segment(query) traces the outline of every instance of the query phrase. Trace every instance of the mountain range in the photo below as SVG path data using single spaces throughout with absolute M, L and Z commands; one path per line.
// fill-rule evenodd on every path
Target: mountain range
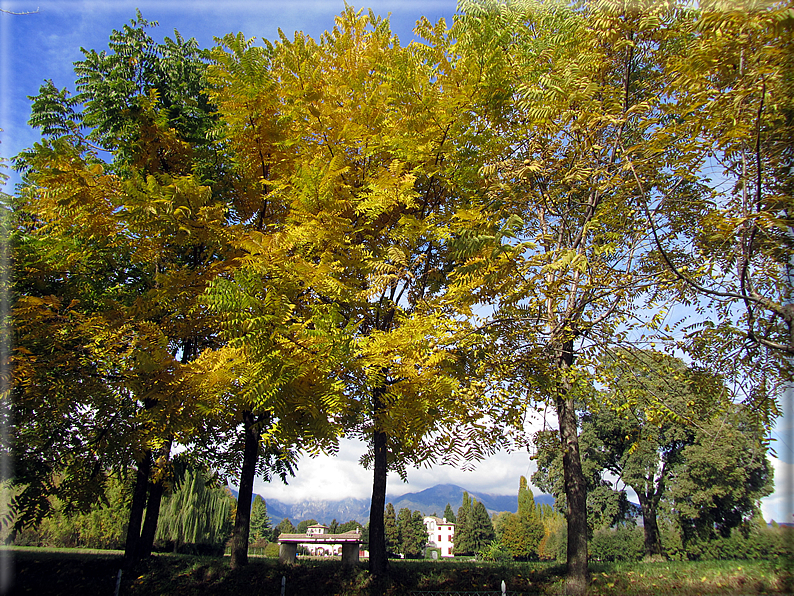
M 440 484 L 421 491 L 397 496 L 387 496 L 387 501 L 392 503 L 396 512 L 405 507 L 412 511 L 418 510 L 424 515 L 442 515 L 448 502 L 455 513 L 462 504 L 463 492 L 468 492 L 470 496 L 482 502 L 490 514 L 503 511 L 517 512 L 517 495 L 494 495 L 467 490 L 459 486 L 450 484 Z M 284 503 L 275 499 L 266 499 L 267 512 L 272 524 L 275 525 L 285 518 L 289 518 L 294 525 L 303 520 L 314 519 L 321 523 L 328 524 L 335 518 L 340 524 L 350 520 L 356 520 L 363 524 L 369 519 L 370 499 L 347 498 L 342 500 L 333 501 L 318 499 L 307 500 L 296 503 Z M 543 494 L 535 497 L 536 504 L 553 504 L 554 498 L 550 495 Z M 231 489 L 236 498 L 238 492 Z

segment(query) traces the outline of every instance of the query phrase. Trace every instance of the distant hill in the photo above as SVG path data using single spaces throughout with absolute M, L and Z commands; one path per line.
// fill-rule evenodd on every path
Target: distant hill
M 315 519 L 319 522 L 327 524 L 336 519 L 340 524 L 353 519 L 363 524 L 369 519 L 370 499 L 348 499 L 333 501 L 314 499 L 291 504 L 272 499 L 266 499 L 267 511 L 273 525 L 278 524 L 283 518 L 288 518 L 295 524 L 302 520 Z M 396 511 L 405 508 L 419 511 L 426 515 L 436 514 L 442 516 L 448 502 L 457 515 L 457 510 L 462 504 L 464 488 L 450 484 L 440 484 L 415 493 L 407 493 L 399 496 L 387 495 L 387 501 L 392 503 Z M 505 511 L 517 512 L 517 495 L 494 495 L 472 491 L 466 491 L 473 497 L 484 504 L 489 513 Z M 535 497 L 536 504 L 554 504 L 554 498 L 550 495 L 542 494 Z M 238 492 L 231 489 L 236 498 Z

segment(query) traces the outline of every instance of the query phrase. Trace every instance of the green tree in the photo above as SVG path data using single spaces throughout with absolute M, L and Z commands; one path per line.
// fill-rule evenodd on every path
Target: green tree
M 297 530 L 288 518 L 284 518 L 273 529 L 271 541 L 276 542 L 280 534 L 293 534 L 298 533 Z
M 501 541 L 502 536 L 504 528 L 507 522 L 511 512 L 507 511 L 496 513 L 492 516 L 492 523 L 496 536 L 497 541 Z
M 84 51 L 84 59 L 75 64 L 79 94 L 74 98 L 48 81 L 33 100 L 31 122 L 46 138 L 18 157 L 24 183 L 15 203 L 19 229 L 19 283 L 14 291 L 15 318 L 24 334 L 16 359 L 28 362 L 16 371 L 30 378 L 20 378 L 19 421 L 26 419 L 26 405 L 44 385 L 30 382 L 36 375 L 36 350 L 47 343 L 46 335 L 36 342 L 30 325 L 36 317 L 69 305 L 69 316 L 58 324 L 74 338 L 75 321 L 92 322 L 84 344 L 95 353 L 89 356 L 83 346 L 63 346 L 74 359 L 94 362 L 95 374 L 86 369 L 59 402 L 64 411 L 92 411 L 98 413 L 72 429 L 86 437 L 69 439 L 88 448 L 74 451 L 77 458 L 86 455 L 96 463 L 82 462 L 89 475 L 78 482 L 89 489 L 96 486 L 103 468 L 135 466 L 138 478 L 132 501 L 126 551 L 130 561 L 151 552 L 173 439 L 178 434 L 187 438 L 195 431 L 194 367 L 200 367 L 201 351 L 213 344 L 212 319 L 197 307 L 198 298 L 213 276 L 213 264 L 224 257 L 225 243 L 217 233 L 226 225 L 224 197 L 205 184 L 217 171 L 211 143 L 202 134 L 212 123 L 212 109 L 201 92 L 205 64 L 194 41 L 176 37 L 157 45 L 144 30 L 151 25 L 139 15 L 131 24 L 111 34 L 109 52 Z M 74 476 L 66 466 L 32 461 L 20 471 L 37 469 L 45 477 L 26 483 L 42 499 L 48 491 L 46 476 L 55 473 L 68 479 Z M 88 400 L 78 385 L 93 377 L 106 403 Z M 30 492 L 19 500 L 22 509 L 36 512 Z M 46 300 L 40 296 L 46 285 L 56 290 Z M 99 158 L 100 150 L 110 152 L 110 161 Z M 48 282 L 30 284 L 37 277 Z
M 415 558 L 422 555 L 424 548 L 427 543 L 427 533 L 421 512 L 403 508 L 397 513 L 396 524 L 398 533 L 399 541 L 398 551 L 409 558 Z
M 165 498 L 162 506 L 156 537 L 160 541 L 173 544 L 174 553 L 186 547 L 202 551 L 207 546 L 221 552 L 231 532 L 231 496 L 228 490 L 209 481 L 203 472 L 188 469 L 172 494 Z
M 538 545 L 543 536 L 543 524 L 536 506 L 533 493 L 529 488 L 525 477 L 521 475 L 518 496 L 518 515 L 521 521 L 526 539 L 526 549 L 523 556 L 529 557 L 537 554 Z
M 424 550 L 428 543 L 428 538 L 427 529 L 424 523 L 424 517 L 420 511 L 414 510 L 412 514 L 409 538 L 406 545 L 406 554 L 415 557 L 422 557 L 424 554 Z
M 317 525 L 318 521 L 314 519 L 307 520 L 300 521 L 297 527 L 297 533 L 301 534 L 306 533 L 308 528 L 313 525 Z
M 271 535 L 270 519 L 267 514 L 266 502 L 260 495 L 256 495 L 251 506 L 249 543 L 264 541 Z
M 620 353 L 613 377 L 612 387 L 631 414 L 618 414 L 604 407 L 583 415 L 583 435 L 585 425 L 600 455 L 599 465 L 620 478 L 627 485 L 633 488 L 639 499 L 644 531 L 645 555 L 650 557 L 664 554 L 657 522 L 657 511 L 672 472 L 681 463 L 684 448 L 695 441 L 696 425 L 719 416 L 731 407 L 726 402 L 726 387 L 710 374 L 663 354 L 636 351 Z M 657 416 L 651 407 L 654 402 L 662 402 L 668 415 Z
M 471 500 L 467 492 L 464 490 L 462 504 L 457 513 L 457 522 L 455 530 L 453 551 L 457 555 L 473 554 L 474 548 L 471 537 L 471 533 L 470 518 L 472 514 L 472 507 Z
M 58 547 L 77 547 L 99 549 L 116 549 L 123 548 L 128 520 L 132 488 L 130 478 L 122 478 L 112 474 L 108 478 L 103 502 L 96 503 L 86 512 L 72 510 L 56 497 L 51 496 L 52 506 L 52 513 L 41 521 L 37 526 L 16 535 L 18 539 L 43 546 Z
M 400 546 L 399 532 L 397 524 L 396 515 L 393 505 L 391 503 L 387 503 L 384 518 L 384 524 L 387 550 L 391 553 L 395 553 L 399 552 Z
M 501 531 L 497 531 L 500 542 L 511 554 L 515 558 L 529 558 L 538 554 L 538 546 L 544 535 L 543 523 L 536 509 L 532 493 L 528 487 L 526 478 L 521 476 L 518 494 L 518 510 L 516 514 L 507 514 L 500 521 Z
M 731 408 L 728 413 L 716 417 L 702 425 L 693 444 L 687 445 L 680 454 L 684 464 L 674 469 L 669 484 L 667 499 L 681 529 L 684 546 L 719 536 L 729 537 L 732 531 L 760 513 L 760 499 L 772 493 L 773 471 L 758 429 L 740 408 Z
M 450 503 L 447 503 L 444 512 L 443 518 L 449 522 L 455 524 L 456 522 L 456 518 Z
M 398 544 L 397 551 L 403 555 L 407 555 L 406 550 L 411 539 L 412 535 L 412 530 L 411 526 L 412 516 L 410 508 L 403 508 L 397 513 L 396 520 L 396 525 L 398 537 Z
M 339 533 L 344 533 L 352 531 L 358 530 L 363 532 L 364 528 L 358 521 L 354 520 L 350 520 L 340 525 L 338 529 Z
M 687 514 L 677 514 L 686 541 L 713 538 L 715 525 L 728 532 L 754 513 L 758 499 L 767 493 L 771 479 L 762 429 L 754 413 L 731 403 L 727 398 L 727 387 L 713 374 L 661 353 L 632 351 L 623 353 L 615 364 L 605 363 L 604 368 L 610 368 L 613 382 L 610 389 L 618 393 L 623 404 L 621 414 L 605 405 L 582 413 L 580 439 L 588 473 L 588 507 L 592 508 L 592 532 L 603 530 L 625 519 L 627 501 L 624 490 L 609 484 L 604 478 L 607 473 L 633 489 L 638 496 L 643 523 L 645 556 L 658 556 L 666 554 L 657 518 L 661 506 L 681 511 L 675 498 L 682 498 Z M 545 442 L 539 432 L 538 473 L 532 477 L 554 494 L 562 497 L 560 459 L 555 441 Z M 711 517 L 705 504 L 712 489 L 724 499 L 725 517 Z M 730 468 L 743 476 L 729 481 L 730 489 L 721 484 Z M 731 448 L 720 448 L 718 457 L 711 447 L 723 440 L 731 441 Z M 662 401 L 667 412 L 661 415 L 652 403 Z M 686 509 L 686 502 L 698 502 L 699 506 Z M 700 526 L 694 521 L 700 514 L 704 520 Z M 694 469 L 711 472 L 693 474 Z M 600 511 L 602 523 L 596 525 Z
M 480 501 L 475 500 L 471 512 L 471 518 L 469 522 L 470 531 L 471 552 L 478 552 L 487 547 L 495 538 L 495 532 L 491 520 L 483 503 Z

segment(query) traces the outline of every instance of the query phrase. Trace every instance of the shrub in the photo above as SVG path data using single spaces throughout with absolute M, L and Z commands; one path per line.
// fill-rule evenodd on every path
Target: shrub
M 513 557 L 509 550 L 502 545 L 499 541 L 493 540 L 486 546 L 477 553 L 477 559 L 492 562 L 501 562 L 512 561 Z
M 264 552 L 264 557 L 274 558 L 278 558 L 279 554 L 279 543 L 271 542 L 265 547 Z
M 589 554 L 591 558 L 600 561 L 638 561 L 642 559 L 644 552 L 644 541 L 643 530 L 635 525 L 630 526 L 621 526 L 597 530 L 589 544 Z
M 719 536 L 710 540 L 694 540 L 686 543 L 686 553 L 689 559 L 696 560 L 733 560 L 740 559 L 773 560 L 779 558 L 792 556 L 791 540 L 787 540 L 787 528 L 777 528 L 751 523 L 744 527 L 734 528 L 729 536 L 725 537 Z

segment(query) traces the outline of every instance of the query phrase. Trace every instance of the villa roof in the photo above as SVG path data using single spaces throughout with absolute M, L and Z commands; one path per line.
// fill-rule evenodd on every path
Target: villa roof
M 452 526 L 456 525 L 455 523 L 448 521 L 443 518 L 440 518 L 436 516 L 425 516 L 424 519 L 426 520 L 430 519 L 434 521 L 438 525 L 452 525 Z
M 339 534 L 315 534 L 311 535 L 303 534 L 281 534 L 278 538 L 279 543 L 285 542 L 292 543 L 315 543 L 322 544 L 345 543 L 362 543 L 361 533 L 356 531 L 351 531 Z

